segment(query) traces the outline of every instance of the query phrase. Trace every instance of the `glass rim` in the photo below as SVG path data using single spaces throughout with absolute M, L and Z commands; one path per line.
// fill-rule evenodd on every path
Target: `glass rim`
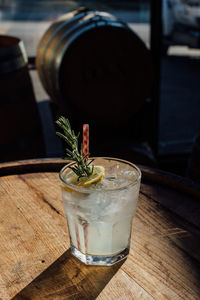
M 123 159 L 111 157 L 90 157 L 89 160 L 95 160 L 99 159 L 116 161 L 122 163 L 130 165 L 133 168 L 137 171 L 137 175 L 135 180 L 132 181 L 121 187 L 119 187 L 104 189 L 103 192 L 105 192 L 123 190 L 129 187 L 130 186 L 136 185 L 139 181 L 140 182 L 142 175 L 141 170 L 135 164 Z M 77 186 L 72 184 L 67 183 L 63 175 L 63 174 L 66 169 L 71 169 L 69 168 L 77 162 L 71 161 L 73 162 L 68 163 L 63 167 L 62 168 L 59 173 L 59 177 L 62 183 L 67 187 L 73 191 L 84 193 L 86 194 L 94 192 L 102 192 L 102 190 L 95 188 L 90 187 L 89 189 L 86 187 L 81 186 Z

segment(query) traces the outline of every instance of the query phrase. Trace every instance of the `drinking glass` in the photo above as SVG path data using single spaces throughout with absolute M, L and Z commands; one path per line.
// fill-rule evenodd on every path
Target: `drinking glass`
M 91 165 L 102 165 L 105 169 L 105 177 L 97 183 L 86 186 L 79 186 L 71 184 L 69 179 L 72 173 L 71 167 L 76 163 L 71 163 L 62 168 L 59 175 L 60 176 L 64 208 L 67 219 L 72 254 L 86 264 L 91 265 L 100 265 L 109 266 L 125 258 L 129 253 L 132 224 L 132 220 L 135 212 L 139 193 L 141 177 L 141 172 L 139 168 L 133 164 L 127 161 L 115 158 L 103 157 L 105 158 L 90 158 L 89 163 L 92 159 Z

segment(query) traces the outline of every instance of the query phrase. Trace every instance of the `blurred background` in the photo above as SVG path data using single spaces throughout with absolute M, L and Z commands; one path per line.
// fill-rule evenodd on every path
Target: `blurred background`
M 75 1 L 53 0 L 0 0 L 0 34 L 17 37 L 23 41 L 28 58 L 28 69 L 33 87 L 33 91 L 38 110 L 41 127 L 42 136 L 40 140 L 41 150 L 37 148 L 37 143 L 33 144 L 32 151 L 23 151 L 24 141 L 19 143 L 15 140 L 9 142 L 8 144 L 1 142 L 0 155 L 0 161 L 39 157 L 62 157 L 64 153 L 63 145 L 55 133 L 55 120 L 62 111 L 56 111 L 51 103 L 51 97 L 42 84 L 35 63 L 38 46 L 45 32 L 63 14 L 86 7 L 94 11 L 103 11 L 111 14 L 127 24 L 145 45 L 152 62 L 152 72 L 144 76 L 145 80 L 151 82 L 150 92 L 145 95 L 140 108 L 127 120 L 123 119 L 109 131 L 109 136 L 115 136 L 114 131 L 120 131 L 119 137 L 113 138 L 112 146 L 107 144 L 103 147 L 96 148 L 91 127 L 91 153 L 97 155 L 117 155 L 130 160 L 186 176 L 193 176 L 199 163 L 200 106 L 200 0 L 172 0 L 152 1 L 148 0 L 104 1 Z M 129 56 L 130 66 L 129 75 L 133 93 L 138 88 L 135 84 L 138 75 L 131 61 L 138 60 L 138 65 L 143 66 L 145 59 L 142 54 L 137 57 L 133 50 L 133 57 Z M 0 111 L 5 105 L 3 99 L 5 92 L 0 87 Z M 0 132 L 6 133 L 6 126 L 1 125 Z M 99 104 L 95 102 L 95 91 L 94 93 L 94 106 L 98 108 Z M 9 119 L 12 104 L 7 111 Z M 123 41 L 118 39 L 119 50 Z M 2 74 L 0 80 L 0 86 L 4 81 Z M 105 132 L 107 130 L 102 126 L 101 130 Z M 10 80 L 9 89 L 13 88 Z M 130 108 L 134 107 L 135 98 Z M 102 134 L 99 138 L 103 144 Z M 146 87 L 146 82 L 144 82 L 144 90 Z M 29 126 L 28 120 L 25 126 Z M 104 120 L 102 115 L 102 125 Z

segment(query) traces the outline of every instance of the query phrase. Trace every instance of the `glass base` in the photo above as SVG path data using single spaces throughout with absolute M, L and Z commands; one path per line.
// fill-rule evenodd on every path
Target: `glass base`
M 129 252 L 129 249 L 127 248 L 126 247 L 123 251 L 112 256 L 98 256 L 86 254 L 81 253 L 78 249 L 73 246 L 71 246 L 71 251 L 74 256 L 84 263 L 88 265 L 106 266 L 110 266 L 124 259 L 128 256 Z

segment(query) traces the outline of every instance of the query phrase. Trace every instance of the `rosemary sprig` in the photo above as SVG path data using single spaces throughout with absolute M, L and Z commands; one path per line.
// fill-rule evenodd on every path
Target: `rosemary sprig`
M 63 131 L 63 133 L 57 132 L 55 133 L 64 140 L 68 145 L 71 149 L 66 148 L 67 157 L 64 159 L 75 161 L 76 163 L 75 167 L 71 167 L 71 168 L 75 173 L 78 177 L 79 180 L 81 177 L 88 176 L 92 175 L 93 171 L 93 167 L 89 166 L 91 162 L 91 160 L 88 164 L 87 159 L 88 155 L 90 154 L 85 154 L 87 155 L 83 156 L 82 143 L 81 145 L 81 149 L 79 153 L 78 146 L 78 140 L 79 134 L 78 132 L 77 137 L 72 129 L 71 131 L 71 126 L 69 120 L 62 116 L 56 121 L 56 123 Z

